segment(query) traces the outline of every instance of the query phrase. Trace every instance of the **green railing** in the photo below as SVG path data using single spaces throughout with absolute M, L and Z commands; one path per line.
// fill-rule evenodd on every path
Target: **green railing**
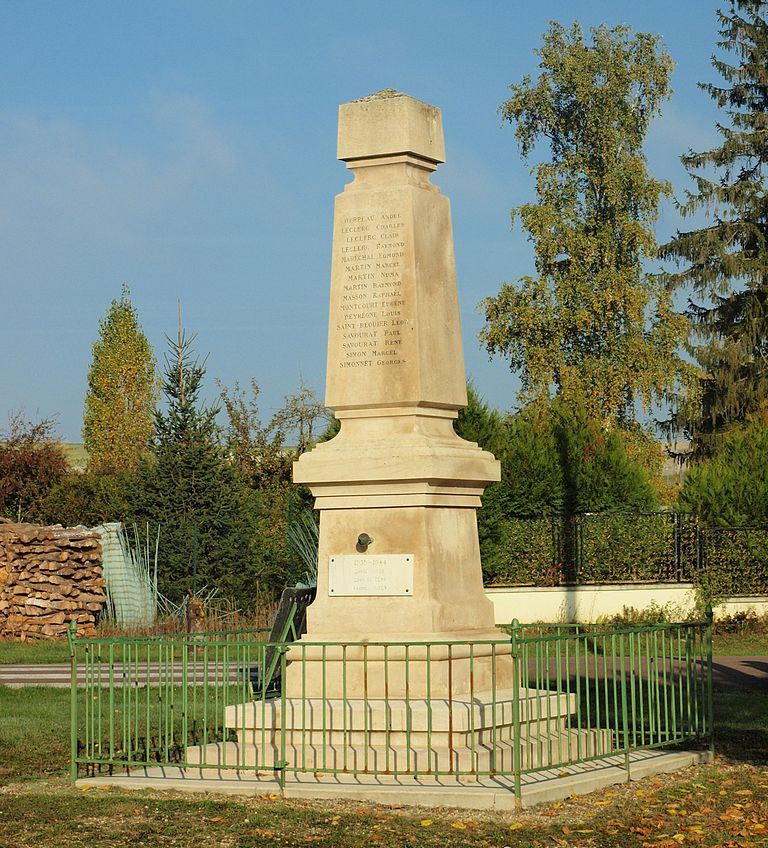
M 616 757 L 629 768 L 631 755 L 640 750 L 712 742 L 711 620 L 610 629 L 578 625 L 513 625 L 496 640 L 468 642 L 269 643 L 263 633 L 248 631 L 155 637 L 80 639 L 70 634 L 72 665 L 72 777 L 120 771 L 167 774 L 169 767 L 222 775 L 268 775 L 281 781 L 301 773 L 384 777 L 506 777 L 519 795 L 526 775 Z M 279 695 L 272 697 L 275 678 L 280 680 Z

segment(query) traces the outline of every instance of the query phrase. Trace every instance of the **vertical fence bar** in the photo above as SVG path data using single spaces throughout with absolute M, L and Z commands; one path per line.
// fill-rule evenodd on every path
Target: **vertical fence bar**
M 287 749 L 287 715 L 286 684 L 286 663 L 288 648 L 284 645 L 280 645 L 278 649 L 280 653 L 281 684 L 280 703 L 280 711 L 281 715 L 280 724 L 280 762 L 276 766 L 280 788 L 284 794 L 286 774 L 286 768 L 288 764 L 286 755 Z
M 521 785 L 522 757 L 522 747 L 520 713 L 521 684 L 520 677 L 520 624 L 518 620 L 514 619 L 511 626 L 510 640 L 512 660 L 513 694 L 512 707 L 513 743 L 512 758 L 512 766 L 514 785 L 515 802 L 517 807 L 522 806 Z
M 72 620 L 67 631 L 70 660 L 70 778 L 73 783 L 77 780 L 78 772 L 77 754 L 78 743 L 77 678 L 76 633 L 76 622 Z
M 623 741 L 625 763 L 625 767 L 627 774 L 627 782 L 630 782 L 630 755 L 629 732 L 629 719 L 627 697 L 626 663 L 625 648 L 626 635 L 620 635 L 620 653 L 619 660 L 621 668 L 620 672 L 621 676 L 621 698 Z
M 707 657 L 706 676 L 707 684 L 707 722 L 706 731 L 709 735 L 710 749 L 712 756 L 714 756 L 714 709 L 713 686 L 713 610 L 711 604 L 706 607 L 706 637 Z

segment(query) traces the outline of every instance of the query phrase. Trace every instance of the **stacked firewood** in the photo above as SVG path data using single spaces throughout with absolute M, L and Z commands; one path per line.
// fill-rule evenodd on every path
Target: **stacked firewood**
M 0 637 L 21 639 L 58 638 L 64 637 L 71 621 L 76 621 L 78 636 L 91 636 L 95 634 L 95 621 L 105 602 L 104 582 L 101 560 L 101 547 L 99 535 L 89 530 L 64 528 L 59 525 L 47 527 L 0 522 Z

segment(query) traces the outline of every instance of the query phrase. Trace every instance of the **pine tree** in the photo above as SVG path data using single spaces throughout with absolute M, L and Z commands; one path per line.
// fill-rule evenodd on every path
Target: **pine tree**
M 155 433 L 151 445 L 151 461 L 144 464 L 140 477 L 139 514 L 143 519 L 161 524 L 159 564 L 160 591 L 177 601 L 188 593 L 212 588 L 248 607 L 255 584 L 253 558 L 250 551 L 250 516 L 244 488 L 235 467 L 228 461 L 216 421 L 218 408 L 204 406 L 199 399 L 206 368 L 193 354 L 194 337 L 188 337 L 180 330 L 177 340 L 170 340 L 162 383 L 166 407 L 155 413 Z
M 82 433 L 91 469 L 101 472 L 134 472 L 146 450 L 152 431 L 152 418 L 157 398 L 155 364 L 151 347 L 139 324 L 136 311 L 131 301 L 128 287 L 124 286 L 120 300 L 113 300 L 104 318 L 100 323 L 99 336 L 92 349 L 92 361 L 89 372 Z
M 553 22 L 539 51 L 541 73 L 535 82 L 528 76 L 511 88 L 511 96 L 500 108 L 503 118 L 516 126 L 516 136 L 524 159 L 544 140 L 552 156 L 535 167 L 537 201 L 513 209 L 534 244 L 536 275 L 522 278 L 516 286 L 504 283 L 498 295 L 484 301 L 486 326 L 480 335 L 490 353 L 507 356 L 512 370 L 520 373 L 524 400 L 547 401 L 553 393 L 572 403 L 585 401 L 591 414 L 608 424 L 634 419 L 637 399 L 647 408 L 678 386 L 692 381 L 691 367 L 678 356 L 677 348 L 687 331 L 687 321 L 673 312 L 670 294 L 659 279 L 644 273 L 644 261 L 657 256 L 653 229 L 659 201 L 671 188 L 649 174 L 642 148 L 649 124 L 668 95 L 672 61 L 655 36 L 602 26 L 592 30 L 590 43 L 577 23 L 568 30 Z
M 701 405 L 682 404 L 675 423 L 695 439 L 697 448 L 706 455 L 716 447 L 722 433 L 768 403 L 768 200 L 764 176 L 768 162 L 768 3 L 763 0 L 731 0 L 728 12 L 718 11 L 722 39 L 718 45 L 736 57 L 732 63 L 713 56 L 712 64 L 725 81 L 725 87 L 703 83 L 699 85 L 728 116 L 728 124 L 717 124 L 723 142 L 713 150 L 688 153 L 681 158 L 696 186 L 680 209 L 686 217 L 703 210 L 711 215 L 711 224 L 691 231 L 680 232 L 660 250 L 662 256 L 688 266 L 671 278 L 675 286 L 691 286 L 694 291 L 687 310 L 695 331 L 691 350 L 705 371 Z

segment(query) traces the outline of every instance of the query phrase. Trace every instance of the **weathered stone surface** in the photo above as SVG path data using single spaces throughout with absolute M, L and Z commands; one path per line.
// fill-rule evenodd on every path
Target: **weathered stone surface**
M 494 456 L 457 436 L 452 423 L 467 400 L 449 201 L 429 179 L 444 157 L 440 110 L 390 89 L 340 107 L 338 150 L 355 177 L 336 198 L 332 256 L 326 402 L 342 424 L 338 436 L 305 454 L 294 464 L 294 482 L 309 485 L 321 516 L 317 597 L 308 610 L 306 641 L 477 640 L 496 638 L 493 609 L 483 590 L 476 517 L 484 487 L 501 476 Z M 362 590 L 352 595 L 335 594 L 329 580 L 330 557 L 359 560 L 361 569 L 403 554 L 413 557 L 413 581 L 411 591 L 387 596 Z M 361 532 L 374 540 L 362 552 L 357 544 Z M 309 674 L 309 685 L 323 686 L 319 675 Z

